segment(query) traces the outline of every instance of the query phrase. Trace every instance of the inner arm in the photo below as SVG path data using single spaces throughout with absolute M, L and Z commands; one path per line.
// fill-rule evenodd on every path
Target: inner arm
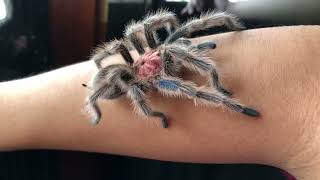
M 88 61 L 25 79 L 0 83 L 0 112 L 1 116 L 0 137 L 0 150 L 35 149 L 60 149 L 89 151 L 134 156 L 154 159 L 174 161 L 211 163 L 258 163 L 287 168 L 292 168 L 300 162 L 310 158 L 308 154 L 303 154 L 307 140 L 313 152 L 317 150 L 319 141 L 314 137 L 319 128 L 319 103 L 320 63 L 319 59 L 320 55 L 320 28 L 316 26 L 304 26 L 261 29 L 215 35 L 194 39 L 195 44 L 206 41 L 214 41 L 218 47 L 210 52 L 210 56 L 216 61 L 222 81 L 226 88 L 233 92 L 233 97 L 247 105 L 256 108 L 262 115 L 258 118 L 253 118 L 221 108 L 195 106 L 193 100 L 174 98 L 167 98 L 155 93 L 148 94 L 150 104 L 154 110 L 165 113 L 169 118 L 170 127 L 166 129 L 162 128 L 157 118 L 143 119 L 139 116 L 134 114 L 128 98 L 124 97 L 114 100 L 98 102 L 102 112 L 102 120 L 98 126 L 93 126 L 88 122 L 89 117 L 82 110 L 89 90 L 80 85 L 88 82 L 97 70 L 93 62 Z M 122 58 L 117 55 L 108 58 L 107 63 L 123 62 Z M 184 77 L 189 80 L 202 81 L 197 75 L 187 73 Z M 132 52 L 135 60 L 138 56 L 136 52 Z

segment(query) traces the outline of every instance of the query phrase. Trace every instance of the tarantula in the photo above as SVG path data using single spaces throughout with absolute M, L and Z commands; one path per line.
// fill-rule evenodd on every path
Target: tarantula
M 236 17 L 222 12 L 218 13 L 208 12 L 197 19 L 193 19 L 182 25 L 180 25 L 174 13 L 165 10 L 161 10 L 153 14 L 149 14 L 146 18 L 141 21 L 131 23 L 126 28 L 123 39 L 110 42 L 102 46 L 91 58 L 96 64 L 99 70 L 92 80 L 92 93 L 87 100 L 87 106 L 92 115 L 92 124 L 98 124 L 101 117 L 101 112 L 97 104 L 97 99 L 114 99 L 126 94 L 133 102 L 134 107 L 145 116 L 160 118 L 164 128 L 168 127 L 167 117 L 164 113 L 152 110 L 146 102 L 145 93 L 152 89 L 156 89 L 166 95 L 173 96 L 182 96 L 198 100 L 204 103 L 216 105 L 222 105 L 234 111 L 242 113 L 251 116 L 260 116 L 256 110 L 244 106 L 230 97 L 231 93 L 224 88 L 220 81 L 214 62 L 205 56 L 205 51 L 216 47 L 215 42 L 205 42 L 195 45 L 185 37 L 195 32 L 208 29 L 214 27 L 224 25 L 233 30 L 240 30 L 244 28 L 238 21 Z M 211 89 L 201 90 L 194 83 L 182 80 L 179 76 L 179 73 L 183 67 L 190 69 L 205 76 L 209 76 Z M 127 64 L 115 64 L 102 67 L 102 61 L 109 56 L 117 53 L 121 54 Z M 168 35 L 164 41 L 159 40 L 157 33 L 160 29 L 164 29 Z M 136 49 L 140 56 L 136 61 L 131 57 L 129 50 Z

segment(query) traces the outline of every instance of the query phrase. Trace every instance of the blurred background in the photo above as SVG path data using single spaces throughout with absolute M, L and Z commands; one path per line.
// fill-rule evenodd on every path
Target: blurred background
M 208 9 L 225 10 L 231 11 L 239 16 L 249 29 L 275 26 L 320 24 L 320 0 L 191 0 L 191 3 L 187 0 L 30 0 L 26 1 L 20 0 L 0 0 L 0 80 L 3 81 L 30 76 L 64 66 L 82 61 L 87 60 L 93 47 L 101 42 L 120 37 L 126 24 L 132 19 L 140 19 L 149 11 L 165 7 L 177 13 L 179 18 L 182 22 L 191 16 L 197 16 L 200 12 Z M 270 167 L 258 165 L 219 165 L 174 163 L 102 154 L 65 151 L 20 151 L 16 152 L 0 153 L 0 180 L 64 180 L 75 179 L 80 180 L 88 179 L 92 180 L 113 179 L 164 179 L 168 180 L 172 179 L 197 180 L 202 179 L 229 180 L 233 179 L 242 180 L 283 180 L 287 178 L 277 169 Z M 208 33 L 225 32 L 225 28 L 218 28 Z

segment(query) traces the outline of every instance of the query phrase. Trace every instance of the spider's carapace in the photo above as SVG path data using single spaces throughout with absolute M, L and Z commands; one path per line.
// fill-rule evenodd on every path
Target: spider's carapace
M 139 78 L 143 79 L 147 79 L 152 78 L 158 75 L 161 71 L 163 67 L 163 60 L 162 60 L 158 51 L 149 51 L 151 52 L 147 52 L 143 55 L 135 62 L 133 66 L 135 67 Z

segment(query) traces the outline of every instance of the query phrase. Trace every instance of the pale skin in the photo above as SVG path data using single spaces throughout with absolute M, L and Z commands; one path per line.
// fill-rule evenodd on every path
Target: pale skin
M 151 94 L 150 103 L 154 109 L 162 111 L 170 117 L 169 129 L 162 128 L 158 119 L 143 119 L 133 113 L 128 99 L 124 97 L 113 101 L 99 101 L 102 109 L 102 119 L 100 124 L 96 126 L 90 125 L 88 115 L 82 112 L 88 90 L 80 85 L 88 82 L 97 70 L 93 62 L 89 61 L 84 62 L 32 77 L 14 81 L 0 83 L 0 113 L 1 117 L 0 136 L 0 147 L 1 151 L 25 149 L 62 149 L 86 151 L 125 155 L 162 160 L 190 162 L 217 163 L 256 163 L 269 165 L 281 168 L 288 171 L 299 179 L 320 179 L 320 118 L 320 50 L 320 26 L 300 26 L 294 27 L 268 28 L 216 35 L 194 39 L 194 42 L 214 40 L 218 45 L 215 50 L 210 51 L 210 56 L 217 62 L 223 84 L 234 93 L 233 96 L 248 106 L 256 108 L 262 115 L 258 118 L 253 118 L 221 108 L 210 108 L 199 106 L 195 107 L 192 100 L 168 98 L 160 96 L 156 92 Z M 111 56 L 107 61 L 113 63 L 122 61 L 121 56 Z M 189 80 L 199 79 L 189 73 L 184 76 Z M 132 52 L 136 60 L 138 54 Z

